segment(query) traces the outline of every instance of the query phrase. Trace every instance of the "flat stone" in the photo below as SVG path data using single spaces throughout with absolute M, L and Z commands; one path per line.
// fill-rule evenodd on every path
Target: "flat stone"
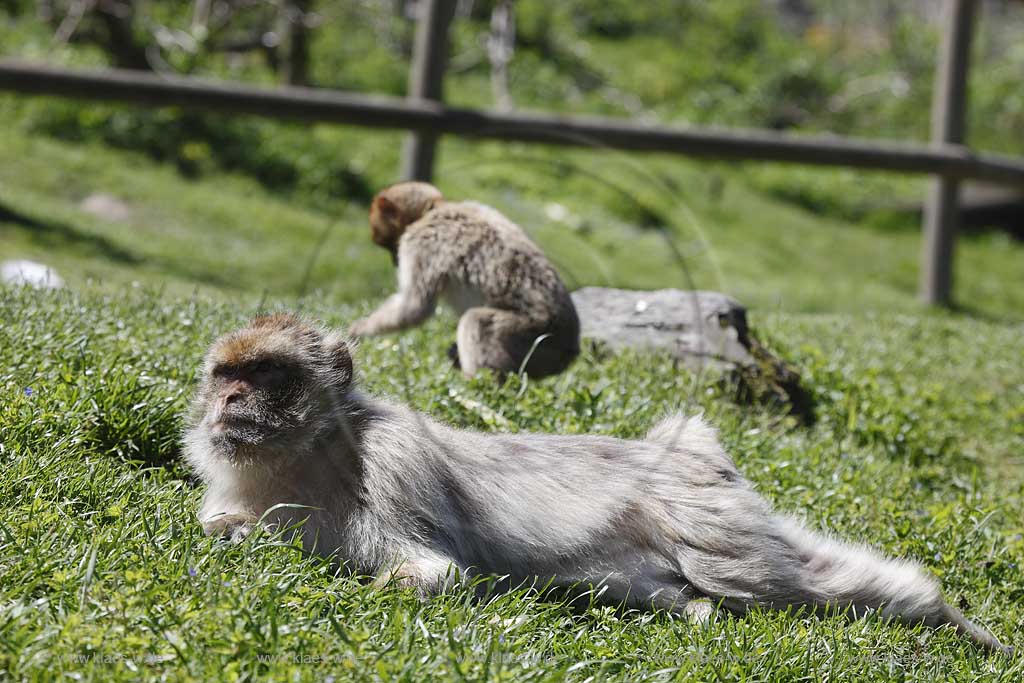
M 581 336 L 601 342 L 614 350 L 627 349 L 669 353 L 692 370 L 711 368 L 722 370 L 725 383 L 734 388 L 735 399 L 744 403 L 782 404 L 788 406 L 789 412 L 808 424 L 814 421 L 813 397 L 801 385 L 798 369 L 773 354 L 750 334 L 747 323 L 746 308 L 733 298 L 717 292 L 668 289 L 648 291 L 587 287 L 571 293 L 581 322 Z
M 571 294 L 581 321 L 582 337 L 599 340 L 614 349 L 628 348 L 666 351 L 691 367 L 716 366 L 743 367 L 754 366 L 756 362 L 749 350 L 746 308 L 733 298 L 717 292 L 669 289 L 642 291 L 594 287 L 585 287 Z

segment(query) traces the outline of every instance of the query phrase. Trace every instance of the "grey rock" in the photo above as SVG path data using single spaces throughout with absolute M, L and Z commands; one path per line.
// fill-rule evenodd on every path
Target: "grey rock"
M 585 287 L 571 294 L 581 322 L 583 337 L 598 340 L 615 349 L 663 350 L 682 360 L 690 367 L 753 367 L 757 363 L 749 350 L 746 310 L 738 301 L 724 294 L 708 291 L 687 291 L 672 289 L 640 291 L 595 287 Z
M 757 403 L 788 406 L 789 412 L 808 425 L 815 420 L 813 395 L 802 387 L 798 370 L 774 354 L 749 333 L 745 307 L 733 298 L 717 292 L 668 289 L 652 291 L 638 291 L 592 287 L 576 290 L 572 295 L 581 323 L 582 337 L 598 341 L 615 350 L 629 348 L 644 351 L 668 352 L 691 370 L 711 368 L 721 371 L 727 386 L 732 387 L 735 399 L 742 403 Z

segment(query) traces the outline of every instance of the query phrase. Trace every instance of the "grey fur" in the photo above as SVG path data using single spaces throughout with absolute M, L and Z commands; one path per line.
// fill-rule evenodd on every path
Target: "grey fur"
M 289 449 L 270 444 L 261 458 L 248 443 L 243 458 L 211 442 L 210 389 L 212 381 L 208 374 L 198 396 L 194 422 L 185 435 L 185 456 L 208 486 L 199 516 L 210 533 L 239 536 L 258 518 L 278 527 L 299 524 L 306 550 L 336 557 L 361 574 L 398 579 L 428 594 L 442 587 L 455 569 L 463 575 L 508 575 L 507 585 L 551 581 L 554 586 L 598 586 L 603 600 L 637 608 L 659 608 L 682 614 L 695 610 L 690 601 L 709 598 L 738 613 L 755 606 L 780 609 L 793 606 L 850 608 L 857 617 L 872 609 L 912 624 L 950 625 L 987 649 L 1007 651 L 991 634 L 967 620 L 943 600 L 937 584 L 917 566 L 810 531 L 791 518 L 776 513 L 739 472 L 719 443 L 715 431 L 699 417 L 670 416 L 655 426 L 643 440 L 624 440 L 601 436 L 492 435 L 451 428 L 400 405 L 364 396 L 348 381 L 316 380 L 313 372 L 303 407 L 291 411 L 308 415 L 306 425 L 293 429 Z M 247 346 L 257 348 L 259 335 L 271 335 L 268 347 L 279 348 L 281 342 L 263 327 L 233 333 L 228 339 L 252 338 Z M 340 348 L 336 336 L 321 332 L 333 355 Z M 310 367 L 324 365 L 314 352 Z
M 381 194 L 392 197 L 396 206 L 411 193 L 416 205 L 432 207 L 405 228 L 397 242 L 398 291 L 368 317 L 353 324 L 350 333 L 356 336 L 383 334 L 419 324 L 431 316 L 439 299 L 444 299 L 461 316 L 456 337 L 459 366 L 470 377 L 483 367 L 503 372 L 517 372 L 526 359 L 525 371 L 534 378 L 558 373 L 565 369 L 579 353 L 579 321 L 570 294 L 552 264 L 521 228 L 492 208 L 472 202 L 441 202 L 439 193 L 426 204 L 423 183 L 407 183 L 390 188 Z

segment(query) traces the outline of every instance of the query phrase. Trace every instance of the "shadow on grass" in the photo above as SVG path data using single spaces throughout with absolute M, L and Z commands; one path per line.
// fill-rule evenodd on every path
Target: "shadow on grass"
M 33 244 L 49 249 L 75 249 L 81 254 L 129 266 L 142 266 L 157 270 L 161 274 L 167 274 L 219 288 L 231 287 L 232 282 L 229 278 L 165 258 L 138 254 L 106 237 L 84 231 L 71 224 L 54 220 L 43 220 L 20 211 L 0 201 L 0 228 L 6 223 L 27 234 Z
M 975 305 L 958 301 L 950 303 L 949 312 L 957 315 L 987 323 L 1003 325 L 1010 325 L 1019 323 L 1024 318 L 1008 313 L 994 313 L 983 309 Z
M 10 223 L 19 226 L 29 233 L 30 238 L 34 243 L 47 247 L 55 247 L 71 245 L 89 253 L 124 264 L 138 264 L 143 261 L 142 257 L 102 236 L 86 233 L 69 224 L 58 221 L 44 221 L 23 213 L 0 201 L 0 223 Z

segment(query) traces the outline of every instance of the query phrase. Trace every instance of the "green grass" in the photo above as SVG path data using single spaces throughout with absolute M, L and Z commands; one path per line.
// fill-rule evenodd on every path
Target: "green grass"
M 519 593 L 479 605 L 461 590 L 423 604 L 401 590 L 374 591 L 271 536 L 257 536 L 234 548 L 204 538 L 194 517 L 200 493 L 177 458 L 177 441 L 198 361 L 211 337 L 238 324 L 256 307 L 253 296 L 243 302 L 177 298 L 141 290 L 109 293 L 88 289 L 82 294 L 0 290 L 0 541 L 0 668 L 10 680 L 50 680 L 61 672 L 81 680 L 398 680 L 703 680 L 1020 680 L 1024 659 L 987 658 L 951 633 L 884 623 L 757 612 L 697 627 L 656 614 L 621 613 L 597 607 L 578 612 Z M 675 369 L 669 359 L 585 354 L 566 375 L 545 382 L 496 384 L 487 376 L 468 381 L 450 371 L 444 356 L 454 321 L 446 314 L 410 334 L 363 343 L 354 354 L 362 383 L 371 391 L 404 400 L 447 422 L 482 429 L 523 429 L 636 436 L 667 409 L 702 410 L 718 425 L 739 466 L 778 507 L 804 517 L 809 523 L 920 561 L 941 579 L 949 598 L 1018 648 L 1024 619 L 1024 525 L 1024 376 L 1021 326 L 928 315 L 866 314 L 831 316 L 782 313 L 757 317 L 762 333 L 801 367 L 820 407 L 815 427 L 800 427 L 777 411 L 737 407 L 709 376 L 699 380 Z M 305 311 L 341 325 L 358 314 L 353 308 L 318 303 Z
M 138 153 L 41 137 L 14 126 L 0 133 L 0 258 L 34 258 L 55 266 L 69 283 L 69 293 L 0 290 L 0 502 L 8 512 L 0 520 L 0 668 L 13 680 L 47 680 L 57 672 L 94 680 L 324 680 L 415 680 L 708 679 L 788 681 L 794 678 L 1018 680 L 1022 660 L 987 659 L 952 634 L 887 624 L 757 613 L 696 628 L 660 615 L 621 614 L 595 607 L 582 614 L 520 593 L 477 605 L 462 591 L 423 604 L 397 590 L 377 593 L 271 537 L 257 537 L 234 549 L 204 539 L 194 518 L 199 494 L 177 458 L 181 419 L 204 345 L 263 306 L 298 307 L 333 324 L 345 324 L 393 287 L 393 267 L 368 238 L 363 202 L 327 206 L 269 193 L 252 178 L 218 172 L 190 180 Z M 864 226 L 809 213 L 750 188 L 748 172 L 730 166 L 445 141 L 438 180 L 449 196 L 481 198 L 527 226 L 572 284 L 719 288 L 748 303 L 756 330 L 799 367 L 819 404 L 817 425 L 804 429 L 778 411 L 739 407 L 712 378 L 695 379 L 664 359 L 587 353 L 566 375 L 540 383 L 496 385 L 486 376 L 469 382 L 451 371 L 445 356 L 455 322 L 447 313 L 420 330 L 362 344 L 356 358 L 365 385 L 452 423 L 472 428 L 639 435 L 667 409 L 704 410 L 715 423 L 743 471 L 781 508 L 891 553 L 916 558 L 941 578 L 949 597 L 1007 641 L 1021 646 L 1024 491 L 1024 394 L 1021 245 L 993 235 L 961 241 L 957 293 L 969 311 L 947 314 L 920 310 L 914 299 L 918 237 L 914 231 Z M 307 132 L 326 146 L 376 159 L 371 178 L 383 185 L 400 138 L 320 126 Z M 81 200 L 97 191 L 116 195 L 131 208 L 127 222 L 108 222 L 81 211 Z M 658 227 L 665 226 L 686 267 L 672 257 Z

